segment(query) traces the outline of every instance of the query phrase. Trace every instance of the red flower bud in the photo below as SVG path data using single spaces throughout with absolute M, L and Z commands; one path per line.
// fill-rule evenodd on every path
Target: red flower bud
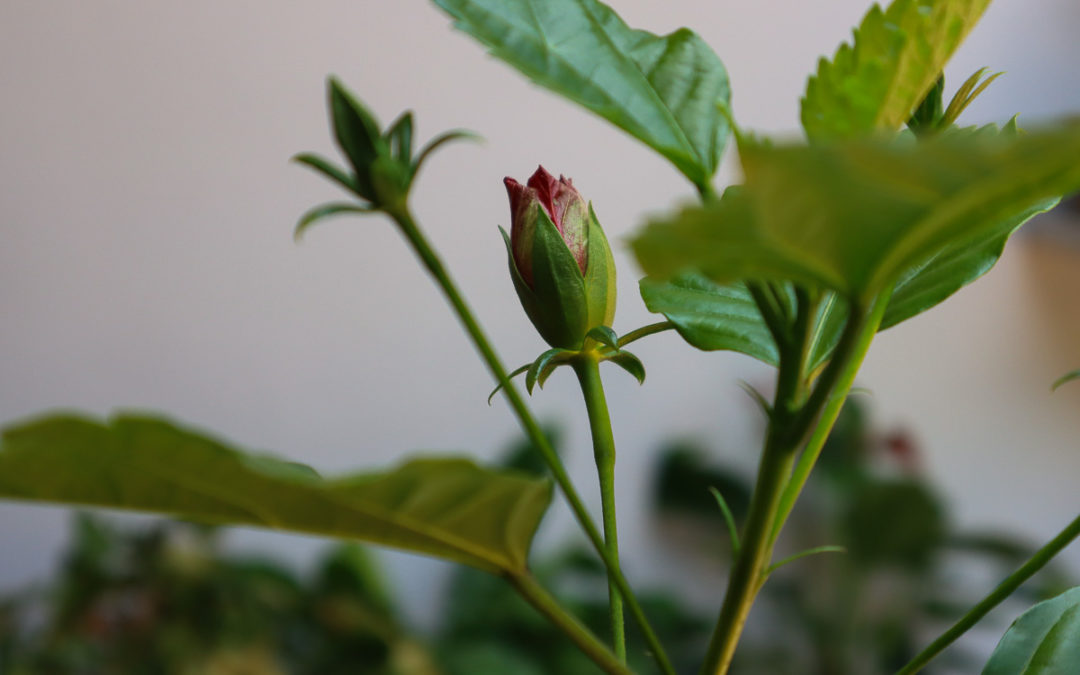
M 540 165 L 524 186 L 509 176 L 503 179 L 509 196 L 511 209 L 511 225 L 510 236 L 514 259 L 520 273 L 527 283 L 532 287 L 532 251 L 537 220 L 536 207 L 541 206 L 559 232 L 584 275 L 587 265 L 588 205 L 569 180 L 561 175 L 557 180 Z

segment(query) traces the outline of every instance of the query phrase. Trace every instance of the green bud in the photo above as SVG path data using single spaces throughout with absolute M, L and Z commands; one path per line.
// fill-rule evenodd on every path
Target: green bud
M 504 179 L 511 205 L 511 231 L 509 236 L 503 231 L 508 253 L 510 270 L 516 291 L 528 317 L 546 342 L 554 348 L 581 350 L 587 333 L 595 327 L 612 325 L 615 308 L 615 268 L 609 245 L 592 208 L 565 177 L 556 180 L 540 166 L 525 186 L 510 177 Z

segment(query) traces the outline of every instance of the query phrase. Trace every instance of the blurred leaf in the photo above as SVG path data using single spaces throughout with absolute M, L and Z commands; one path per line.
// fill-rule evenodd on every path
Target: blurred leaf
M 1073 675 L 1080 663 L 1080 586 L 1070 590 L 1055 598 L 1039 603 L 1020 616 L 1009 628 L 996 648 L 982 673 L 986 675 Z
M 925 568 L 944 539 L 946 528 L 943 509 L 935 497 L 922 484 L 911 481 L 891 481 L 871 480 L 863 484 L 846 506 L 844 521 L 847 549 L 857 561 L 870 566 L 885 566 L 896 565 L 917 569 Z
M 539 84 L 579 104 L 615 124 L 666 157 L 696 185 L 704 187 L 715 172 L 730 130 L 719 108 L 728 106 L 730 94 L 727 74 L 720 60 L 699 36 L 684 28 L 663 37 L 628 27 L 611 8 L 595 0 L 436 0 L 436 4 L 454 18 L 456 27 L 474 37 L 499 58 Z
M 493 640 L 489 641 L 463 642 L 454 644 L 452 649 L 444 649 L 441 661 L 448 675 L 546 675 L 544 669 L 519 650 L 511 646 Z
M 742 189 L 728 189 L 717 203 L 685 209 L 673 218 L 652 222 L 632 243 L 645 273 L 667 278 L 694 268 L 721 285 L 744 279 L 781 279 L 832 291 L 864 303 L 909 273 L 960 247 L 992 241 L 1016 228 L 1019 214 L 1031 213 L 1047 200 L 1080 187 L 1080 123 L 1071 123 L 1052 130 L 1015 137 L 991 132 L 949 134 L 917 143 L 887 143 L 871 140 L 816 146 L 741 147 L 746 184 Z M 960 285 L 973 274 L 961 265 L 942 286 Z
M 324 480 L 308 467 L 266 457 L 242 454 L 216 440 L 153 417 L 118 416 L 105 425 L 80 417 L 60 414 L 5 429 L 0 450 L 0 497 L 79 504 L 154 512 L 217 523 L 240 524 L 363 540 L 454 560 L 491 571 L 524 569 L 530 541 L 552 495 L 549 482 L 486 470 L 465 459 L 415 459 L 390 472 Z
M 873 6 L 854 33 L 854 45 L 842 44 L 832 60 L 821 59 L 816 74 L 809 79 L 801 107 L 802 124 L 809 138 L 815 140 L 861 137 L 880 130 L 895 131 L 909 119 L 937 81 L 950 57 L 979 19 L 991 0 L 895 0 L 884 11 L 877 5 Z
M 1056 380 L 1050 389 L 1054 390 L 1067 383 L 1074 380 L 1080 379 L 1080 369 L 1077 369 L 1066 374 Z
M 746 481 L 732 472 L 709 465 L 703 452 L 692 446 L 684 444 L 674 444 L 662 450 L 655 480 L 654 495 L 657 511 L 675 514 L 692 515 L 722 522 L 723 514 L 719 511 L 711 491 L 715 489 L 722 494 L 736 520 L 743 519 L 749 506 L 750 488 Z

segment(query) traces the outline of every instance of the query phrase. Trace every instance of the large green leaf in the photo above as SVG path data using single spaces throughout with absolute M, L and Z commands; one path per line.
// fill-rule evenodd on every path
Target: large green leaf
M 1080 587 L 1076 587 L 1052 599 L 1039 603 L 1023 614 L 1013 623 L 1000 641 L 983 671 L 983 675 L 1074 675 L 1080 662 Z
M 524 569 L 531 539 L 551 498 L 550 483 L 516 474 L 492 472 L 464 459 L 414 459 L 389 472 L 323 479 L 309 467 L 263 456 L 241 453 L 210 437 L 152 417 L 119 416 L 104 424 L 77 416 L 60 415 L 5 428 L 0 453 L 0 497 L 146 511 L 222 524 L 236 524 L 362 540 L 453 560 L 491 571 Z
M 699 274 L 688 273 L 665 282 L 647 278 L 640 280 L 640 291 L 647 308 L 653 312 L 664 314 L 684 339 L 693 346 L 704 351 L 725 350 L 740 352 L 774 366 L 779 362 L 776 345 L 753 299 L 744 284 L 737 282 L 721 285 L 713 282 Z
M 696 268 L 718 284 L 747 279 L 784 279 L 836 291 L 843 296 L 863 303 L 916 269 L 923 269 L 939 255 L 946 262 L 964 246 L 984 246 L 1011 232 L 1023 218 L 1046 206 L 1046 201 L 1080 188 L 1080 122 L 1010 139 L 990 134 L 951 134 L 921 142 L 888 142 L 871 139 L 816 146 L 744 146 L 741 153 L 747 184 L 740 190 L 729 189 L 716 204 L 686 209 L 671 219 L 652 222 L 632 243 L 645 273 L 666 278 Z M 961 285 L 977 274 L 963 264 L 933 266 L 950 270 L 948 283 L 924 281 L 938 289 Z
M 816 75 L 809 79 L 801 110 L 802 125 L 811 140 L 860 137 L 879 130 L 897 130 L 907 121 L 934 85 L 948 60 L 988 6 L 991 0 L 895 0 L 885 11 L 875 4 L 854 32 L 854 45 L 842 44 L 831 62 L 821 58 Z
M 615 124 L 665 156 L 696 185 L 705 186 L 716 169 L 730 129 L 718 106 L 727 106 L 730 94 L 726 71 L 718 57 L 695 33 L 683 28 L 663 37 L 628 27 L 611 8 L 595 0 L 435 0 L 436 4 L 455 19 L 455 25 L 488 47 L 493 55 L 511 65 L 537 83 L 577 103 Z

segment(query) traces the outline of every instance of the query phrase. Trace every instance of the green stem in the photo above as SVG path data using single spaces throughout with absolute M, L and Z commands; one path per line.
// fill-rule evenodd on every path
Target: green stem
M 758 475 L 737 558 L 731 572 L 727 590 L 701 673 L 722 675 L 727 672 L 750 610 L 759 589 L 771 555 L 771 525 L 779 503 L 780 490 L 789 474 L 794 460 L 794 449 L 782 445 L 775 430 L 771 428 L 761 460 Z
M 640 627 L 655 660 L 665 675 L 674 675 L 675 671 L 663 648 L 623 574 L 607 551 L 602 537 L 573 484 L 561 460 L 542 431 L 516 388 L 509 379 L 508 373 L 438 256 L 429 244 L 407 208 L 402 206 L 386 211 L 398 225 L 425 267 L 438 283 L 491 373 L 502 388 L 504 394 L 526 434 L 541 454 L 578 522 L 608 570 L 615 569 L 615 580 L 629 609 Z
M 1035 553 L 1029 560 L 1004 580 L 988 595 L 945 632 L 917 655 L 906 665 L 898 671 L 896 675 L 912 675 L 917 672 L 974 625 L 995 607 L 1009 596 L 1021 585 L 1041 569 L 1058 553 L 1080 535 L 1080 517 L 1077 517 L 1049 542 Z
M 595 352 L 583 352 L 572 363 L 577 374 L 587 409 L 600 487 L 604 533 L 607 551 L 614 561 L 616 570 L 609 570 L 609 612 L 613 645 L 616 656 L 624 663 L 626 655 L 625 632 L 622 599 L 612 572 L 617 572 L 619 563 L 614 477 L 616 452 L 609 412 L 599 371 L 599 363 Z
M 803 419 L 799 421 L 809 429 L 812 425 L 812 432 L 788 482 L 784 487 L 779 509 L 772 527 L 771 540 L 775 541 L 787 520 L 819 456 L 852 387 L 854 380 L 880 324 L 891 295 L 891 289 L 879 295 L 865 315 L 860 315 L 856 307 L 852 308 L 851 317 L 829 364 L 826 368 L 804 410 Z
M 611 652 L 590 630 L 574 617 L 565 611 L 555 598 L 539 585 L 531 575 L 525 573 L 508 575 L 507 579 L 520 595 L 571 639 L 579 649 L 587 655 L 609 675 L 631 675 L 631 671 L 625 666 L 622 659 Z
M 618 339 L 618 346 L 621 348 L 633 342 L 649 335 L 673 329 L 675 328 L 674 324 L 669 321 L 663 321 L 647 325 L 629 332 Z

